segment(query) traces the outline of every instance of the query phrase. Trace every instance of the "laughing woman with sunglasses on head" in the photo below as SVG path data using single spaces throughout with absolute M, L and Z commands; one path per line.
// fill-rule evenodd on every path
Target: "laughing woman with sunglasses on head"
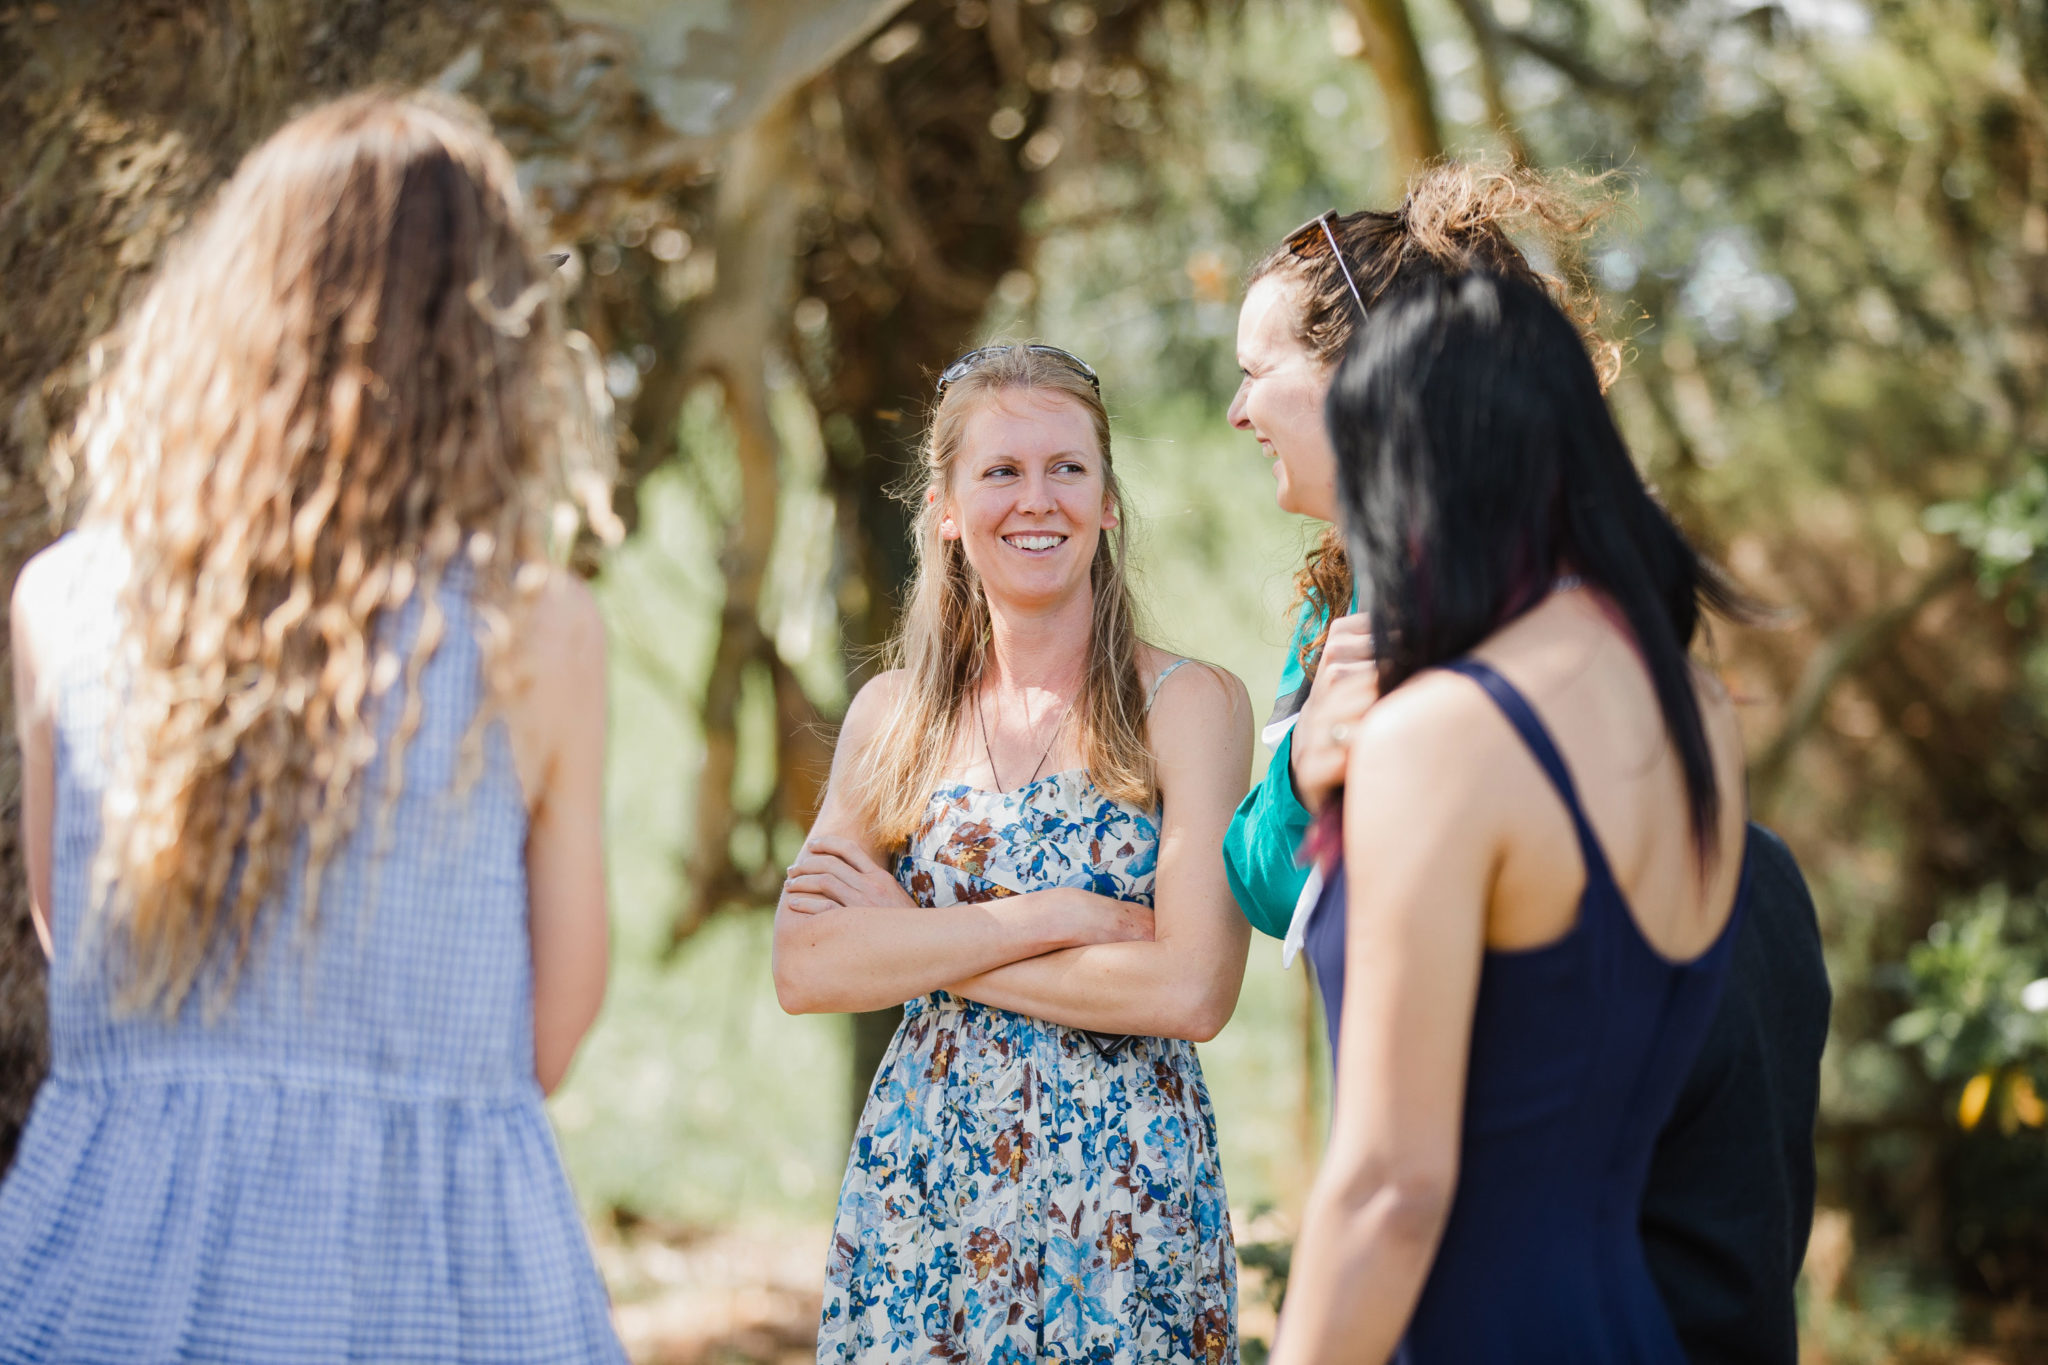
M 1299 945 L 1298 919 L 1314 899 L 1303 891 L 1312 874 L 1296 860 L 1314 809 L 1341 779 L 1348 737 L 1376 693 L 1370 630 L 1335 523 L 1335 466 L 1322 408 L 1337 361 L 1366 313 L 1393 289 L 1476 265 L 1536 284 L 1539 277 L 1510 239 L 1509 232 L 1543 241 L 1557 257 L 1589 227 L 1591 215 L 1553 185 L 1526 170 L 1496 171 L 1449 163 L 1421 173 L 1396 211 L 1328 212 L 1294 230 L 1253 269 L 1238 323 L 1238 357 L 1243 377 L 1227 414 L 1232 426 L 1253 433 L 1274 466 L 1279 506 L 1326 525 L 1298 574 L 1296 624 L 1265 739 L 1275 752 L 1265 775 L 1243 802 L 1226 836 L 1225 855 L 1233 893 L 1253 928 L 1288 941 L 1289 961 Z M 1559 282 L 1546 281 L 1575 316 L 1592 318 L 1592 297 Z
M 1111 462 L 1107 420 L 1092 369 L 1051 346 L 1008 346 L 972 352 L 944 373 L 925 451 L 915 577 L 889 671 L 865 686 L 848 711 L 823 808 L 777 908 L 775 976 L 780 1001 L 792 1011 L 858 1011 L 909 1002 L 865 1105 L 842 1189 L 829 1260 L 818 1353 L 820 1362 L 1236 1361 L 1235 1260 L 1210 1105 L 1192 1043 L 1215 1035 L 1235 1007 L 1248 937 L 1227 888 L 1218 845 L 1249 770 L 1252 713 L 1235 677 L 1140 641 L 1124 572 L 1124 505 Z

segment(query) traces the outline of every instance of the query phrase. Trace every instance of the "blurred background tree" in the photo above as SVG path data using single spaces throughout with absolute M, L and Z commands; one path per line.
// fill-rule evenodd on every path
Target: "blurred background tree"
M 1779 631 L 1721 633 L 1716 657 L 1747 705 L 1754 807 L 1800 854 L 1820 902 L 1838 999 L 1820 1135 L 1825 1212 L 1808 1278 L 1809 1355 L 1829 1361 L 2041 1357 L 2048 1344 L 2048 1129 L 2048 945 L 2048 648 L 2041 626 L 2048 478 L 2041 375 L 2048 355 L 2048 20 L 2017 0 L 1041 0 L 183 0 L 0 4 L 0 529 L 9 570 L 56 530 L 42 454 L 84 381 L 88 344 L 233 161 L 303 101 L 377 79 L 461 90 L 495 119 L 568 266 L 569 309 L 602 353 L 626 448 L 620 506 L 635 534 L 597 573 L 619 659 L 612 826 L 619 933 L 613 998 L 554 1117 L 601 1238 L 615 1225 L 674 1249 L 709 1224 L 818 1225 L 843 1162 L 846 1123 L 890 1024 L 785 1019 L 767 990 L 765 909 L 818 796 L 835 718 L 890 628 L 908 553 L 893 485 L 910 466 L 933 374 L 984 336 L 1042 336 L 1086 353 L 1101 369 L 1144 530 L 1140 566 L 1160 636 L 1271 685 L 1300 530 L 1277 513 L 1250 445 L 1223 428 L 1239 280 L 1276 236 L 1321 208 L 1394 204 L 1407 171 L 1440 151 L 1627 175 L 1629 209 L 1579 263 L 1603 284 L 1630 358 L 1613 399 L 1639 457 L 1683 520 L 1788 617 Z M 1319 1135 L 1312 1005 L 1259 948 L 1235 1025 L 1205 1050 L 1247 1242 L 1283 1241 Z M 41 975 L 17 891 L 0 893 L 0 1150 L 41 1072 Z M 609 1264 L 625 1318 L 694 1270 L 622 1251 Z M 801 1294 L 784 1331 L 741 1352 L 803 1351 Z M 0 825 L 0 886 L 18 887 L 11 816 Z M 1271 1322 L 1247 1295 L 1250 1336 Z

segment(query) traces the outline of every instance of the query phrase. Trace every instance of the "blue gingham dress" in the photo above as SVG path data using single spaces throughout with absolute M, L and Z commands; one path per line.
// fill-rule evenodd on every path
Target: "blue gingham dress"
M 451 785 L 462 736 L 480 693 L 479 657 L 459 580 L 442 590 L 450 628 L 423 677 L 424 715 L 405 753 L 405 780 L 379 857 L 373 794 L 355 837 L 330 864 L 314 930 L 300 928 L 298 883 L 265 909 L 251 955 L 226 1009 L 209 1021 L 198 990 L 176 1019 L 114 1011 L 104 960 L 81 931 L 99 826 L 120 551 L 108 540 L 71 535 L 54 552 L 72 592 L 69 647 L 52 668 L 57 739 L 51 1019 L 53 1063 L 0 1194 L 0 1362 L 551 1362 L 622 1361 L 601 1282 L 555 1148 L 533 1072 L 524 803 L 503 726 L 489 728 L 482 776 L 457 800 Z M 415 603 L 393 625 L 408 639 L 420 614 Z M 364 789 L 382 791 L 381 759 Z

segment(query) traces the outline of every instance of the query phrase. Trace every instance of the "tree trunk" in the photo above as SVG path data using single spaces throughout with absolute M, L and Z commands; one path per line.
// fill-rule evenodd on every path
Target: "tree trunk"
M 1405 0 L 1345 0 L 1358 23 L 1364 43 L 1364 56 L 1372 69 L 1385 101 L 1391 134 L 1403 181 L 1423 166 L 1443 155 L 1443 140 L 1434 104 L 1432 81 L 1419 48 Z
M 810 110 L 811 161 L 827 177 L 824 193 L 808 224 L 812 245 L 803 264 L 808 291 L 827 305 L 829 339 L 810 346 L 806 373 L 827 441 L 827 479 L 839 506 L 845 645 L 853 686 L 865 682 L 895 626 L 901 593 L 911 574 L 910 515 L 893 490 L 916 465 L 916 444 L 938 370 L 974 341 L 997 282 L 1028 259 L 1022 212 L 1038 186 L 1018 157 L 1029 131 L 1007 142 L 990 135 L 989 122 L 999 108 L 1018 107 L 1035 129 L 1049 102 L 1008 80 L 998 23 L 967 30 L 954 21 L 952 0 L 915 0 L 899 17 L 921 35 L 910 55 L 885 64 L 858 53 L 842 61 L 814 94 Z M 849 1088 L 856 1116 L 900 1015 L 892 1009 L 854 1016 Z

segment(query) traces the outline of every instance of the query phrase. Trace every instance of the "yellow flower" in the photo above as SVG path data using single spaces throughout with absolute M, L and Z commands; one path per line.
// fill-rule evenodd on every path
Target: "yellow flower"
M 1959 1101 L 1957 1113 L 1960 1124 L 1966 1131 L 1973 1130 L 1982 1117 L 1991 1095 L 1994 1077 L 1992 1072 L 1986 1071 L 1973 1076 L 1964 1087 Z
M 2014 1116 L 2024 1125 L 2031 1128 L 2042 1128 L 2048 1121 L 2048 1107 L 2037 1093 L 2029 1077 L 2020 1074 L 2012 1080 L 2009 1087 L 2010 1103 Z

